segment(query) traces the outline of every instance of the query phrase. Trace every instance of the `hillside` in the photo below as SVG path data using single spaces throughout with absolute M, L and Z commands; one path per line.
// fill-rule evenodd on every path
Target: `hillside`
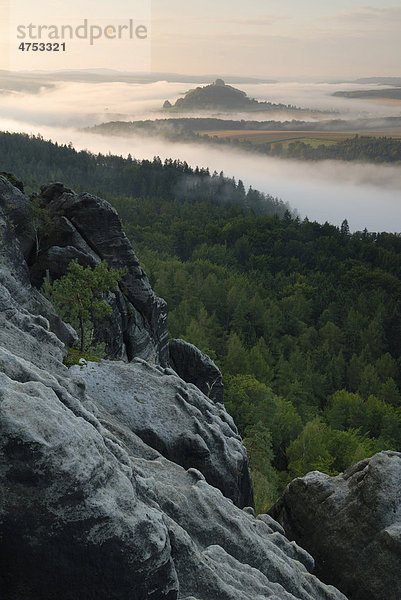
M 385 233 L 349 232 L 346 221 L 341 228 L 300 220 L 285 211 L 284 205 L 257 193 L 219 175 L 214 175 L 180 164 L 127 160 L 117 157 L 95 157 L 41 140 L 4 135 L 3 159 L 18 163 L 18 176 L 34 182 L 38 177 L 63 179 L 73 188 L 105 193 L 106 199 L 117 208 L 128 236 L 137 249 L 155 290 L 169 305 L 168 325 L 170 334 L 194 344 L 211 356 L 223 371 L 227 404 L 251 453 L 257 510 L 266 510 L 293 476 L 302 476 L 314 467 L 335 476 L 357 460 L 381 450 L 401 450 L 401 380 L 399 374 L 401 354 L 399 325 L 401 248 L 399 236 Z M 308 453 L 301 452 L 304 444 L 315 438 Z M 279 216 L 271 216 L 275 205 Z
M 396 87 L 394 88 L 377 90 L 377 89 L 364 90 L 344 91 L 338 91 L 333 94 L 333 96 L 360 99 L 380 99 L 397 100 L 401 100 L 401 87 Z
M 360 463 L 336 479 L 315 472 L 293 482 L 271 512 L 283 525 L 266 513 L 255 517 L 246 451 L 234 423 L 224 408 L 222 390 L 213 391 L 221 375 L 216 367 L 201 351 L 181 339 L 166 345 L 165 302 L 155 295 L 120 225 L 116 211 L 107 202 L 85 192 L 79 196 L 61 184 L 45 185 L 33 202 L 21 192 L 22 184 L 0 175 L 0 381 L 0 449 L 1 481 L 0 510 L 0 585 L 8 600 L 65 600 L 98 598 L 102 600 L 180 600 L 225 598 L 229 600 L 265 598 L 288 600 L 347 600 L 339 590 L 313 576 L 314 557 L 284 536 L 284 529 L 314 551 L 317 571 L 331 584 L 340 584 L 352 600 L 385 600 L 398 597 L 399 587 L 397 551 L 401 454 L 386 451 Z M 31 284 L 46 267 L 51 279 L 65 273 L 69 261 L 75 257 L 89 269 L 104 259 L 111 267 L 126 266 L 121 285 L 105 296 L 111 310 L 109 321 L 94 321 L 95 338 L 108 340 L 107 351 L 115 360 L 81 360 L 69 369 L 62 363 L 77 334 L 60 319 L 53 307 Z M 269 435 L 256 425 L 248 437 L 249 460 L 261 462 L 262 442 L 268 445 Z M 342 531 L 332 530 L 333 514 Z M 285 425 L 284 410 L 275 424 Z M 363 499 L 373 497 L 372 507 Z M 301 502 L 299 488 L 307 500 Z
M 249 206 L 264 197 L 229 180 L 184 165 L 88 155 L 35 138 L 8 135 L 3 138 L 18 160 L 18 176 L 1 176 L 1 364 L 2 464 L 6 465 L 0 522 L 1 585 L 10 600 L 22 600 L 20 585 L 33 600 L 89 598 L 95 585 L 98 598 L 190 600 L 195 592 L 201 600 L 266 597 L 306 600 L 345 597 L 305 572 L 313 570 L 313 557 L 285 540 L 282 527 L 265 513 L 275 500 L 271 515 L 316 558 L 317 573 L 328 583 L 339 586 L 354 600 L 387 600 L 398 593 L 395 572 L 399 509 L 401 427 L 400 334 L 400 237 L 363 231 L 351 234 L 345 220 L 341 228 L 298 220 L 288 211 L 281 215 L 256 214 Z M 66 370 L 61 361 L 76 336 L 37 290 L 47 274 L 51 281 L 64 276 L 74 258 L 89 269 L 104 260 L 112 267 L 128 269 L 118 288 L 105 296 L 111 312 L 93 319 L 90 348 L 83 365 Z M 56 165 L 70 186 L 52 182 L 27 198 L 19 178 L 24 169 L 33 178 Z M 89 184 L 103 186 L 124 222 L 124 235 L 116 209 L 89 190 L 78 195 L 72 190 L 74 178 L 81 187 L 85 173 Z M 121 177 L 126 169 L 134 174 L 132 193 L 118 194 L 119 185 L 130 187 Z M 313 514 L 297 503 L 299 488 L 315 502 Z M 185 175 L 201 186 L 186 199 Z M 129 238 L 139 252 L 149 278 L 132 250 Z M 115 564 L 120 564 L 118 585 L 112 585 Z M 67 365 L 77 361 L 77 350 L 69 352 Z M 362 498 L 375 496 L 374 505 L 365 506 Z M 311 534 L 307 536 L 301 523 L 308 519 Z M 333 514 L 342 531 L 332 531 Z M 358 506 L 357 517 L 350 515 L 348 506 Z M 203 196 L 212 184 L 213 199 Z M 253 492 L 258 519 L 252 516 Z M 70 448 L 66 468 L 63 448 Z M 80 465 L 94 465 L 89 475 Z M 99 352 L 113 360 L 99 361 Z M 37 570 L 44 561 L 50 571 Z M 372 568 L 380 555 L 380 569 Z
M 152 291 L 111 205 L 89 194 L 78 195 L 61 185 L 43 186 L 39 203 L 46 216 L 46 228 L 39 231 L 39 253 L 36 244 L 37 223 L 31 211 L 29 198 L 0 175 L 0 307 L 0 444 L 1 488 L 0 503 L 0 587 L 7 600 L 64 600 L 97 598 L 101 600 L 188 600 L 195 595 L 202 600 L 223 597 L 229 600 L 277 597 L 290 600 L 325 600 L 329 593 L 333 600 L 346 600 L 339 591 L 322 583 L 310 573 L 314 562 L 310 555 L 285 539 L 281 526 L 266 514 L 255 519 L 246 451 L 231 417 L 227 414 L 222 403 L 181 379 L 170 366 L 165 343 L 165 305 Z M 60 320 L 51 304 L 30 284 L 30 275 L 37 262 L 46 261 L 53 277 L 73 255 L 89 267 L 103 258 L 111 267 L 123 262 L 127 268 L 121 287 L 106 296 L 113 312 L 107 330 L 120 347 L 119 360 L 86 363 L 69 369 L 63 364 L 67 346 L 74 344 L 75 332 Z M 184 354 L 174 360 L 179 366 L 190 348 L 184 343 Z M 132 347 L 130 361 L 124 350 Z
M 127 196 L 132 197 L 163 198 L 165 202 L 182 201 L 196 204 L 206 199 L 214 205 L 253 212 L 257 214 L 276 214 L 283 216 L 289 206 L 281 200 L 255 190 L 245 190 L 242 182 L 225 177 L 223 173 L 210 173 L 208 169 L 197 167 L 193 169 L 184 161 L 166 159 L 163 164 L 158 156 L 151 161 L 134 159 L 130 155 L 126 160 L 121 156 L 94 154 L 84 151 L 78 152 L 70 145 L 60 146 L 40 137 L 0 132 L 0 163 L 4 171 L 12 171 L 24 180 L 25 189 L 31 194 L 40 187 L 42 181 L 51 181 L 62 180 L 78 191 L 90 190 L 108 199 Z
M 222 110 L 229 111 L 244 111 L 248 112 L 276 110 L 302 110 L 293 106 L 281 104 L 274 104 L 270 102 L 259 102 L 254 99 L 249 98 L 246 93 L 232 86 L 228 85 L 221 79 L 217 79 L 214 83 L 203 87 L 199 87 L 190 90 L 181 98 L 177 99 L 173 106 L 167 99 L 163 107 L 167 112 L 172 110 L 177 112 L 182 111 Z

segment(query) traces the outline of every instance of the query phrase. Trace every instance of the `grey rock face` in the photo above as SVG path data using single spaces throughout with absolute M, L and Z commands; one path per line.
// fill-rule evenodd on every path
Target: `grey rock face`
M 221 405 L 217 405 L 194 386 L 183 382 L 172 370 L 153 367 L 141 359 L 137 359 L 131 364 L 111 362 L 92 363 L 82 370 L 76 365 L 71 370 L 75 375 L 81 373 L 86 382 L 89 395 L 120 421 L 124 423 L 151 447 L 157 449 L 163 456 L 187 469 L 192 467 L 202 472 L 208 482 L 219 489 L 239 507 L 253 505 L 253 495 L 246 452 L 233 421 Z
M 20 247 L 25 259 L 28 256 L 35 244 L 35 231 L 32 218 L 32 214 L 29 205 L 29 200 L 19 188 L 13 186 L 8 179 L 4 175 L 0 175 L 0 207 L 5 217 L 7 217 L 8 224 L 12 229 L 13 233 L 19 241 Z
M 98 597 L 116 599 L 148 598 L 173 599 L 177 597 L 178 582 L 172 558 L 169 535 L 161 513 L 144 503 L 138 496 L 128 457 L 122 458 L 122 448 L 118 447 L 91 415 L 86 413 L 65 387 L 44 372 L 14 358 L 12 372 L 26 379 L 23 383 L 4 374 L 0 374 L 0 468 L 1 478 L 0 525 L 1 589 L 7 599 L 93 598 L 94 594 Z
M 290 483 L 282 497 L 268 512 L 281 523 L 290 539 L 294 539 L 315 557 L 317 575 L 327 582 L 334 582 L 354 600 L 398 600 L 401 596 L 400 562 L 401 558 L 401 454 L 394 452 L 382 452 L 370 458 L 362 461 L 335 478 L 317 472 L 313 472 Z
M 305 555 L 265 524 L 236 507 L 216 489 L 207 484 L 201 474 L 194 469 L 186 470 L 159 455 L 122 423 L 89 398 L 78 380 L 53 376 L 14 356 L 1 376 L 0 411 L 0 469 L 2 493 L 0 503 L 0 585 L 8 600 L 27 598 L 31 600 L 89 598 L 112 599 L 174 599 L 194 595 L 201 600 L 224 598 L 229 600 L 262 598 L 305 599 L 345 599 L 339 592 L 320 583 L 299 560 Z
M 31 306 L 48 308 L 38 293 L 30 287 L 20 245 L 11 230 L 5 230 L 0 240 L 0 582 L 1 597 L 10 600 L 252 600 L 347 600 L 337 589 L 324 585 L 310 573 L 314 559 L 282 535 L 279 525 L 266 515 L 258 519 L 240 508 L 207 482 L 208 472 L 181 466 L 179 453 L 172 460 L 162 456 L 163 444 L 173 452 L 181 434 L 190 437 L 197 422 L 201 433 L 189 445 L 198 457 L 208 453 L 213 469 L 227 461 L 228 448 L 238 457 L 245 456 L 223 407 L 212 402 L 195 387 L 180 380 L 173 371 L 138 361 L 133 363 L 107 362 L 69 371 L 62 363 L 65 346 L 49 327 L 48 317 L 32 312 Z M 12 260 L 17 255 L 21 268 Z M 134 407 L 130 409 L 129 392 Z
M 48 304 L 27 282 L 27 273 L 19 243 L 7 227 L 7 221 L 3 217 L 0 244 L 0 581 L 1 597 L 13 600 L 91 599 L 95 597 L 123 600 L 149 599 L 170 600 L 177 598 L 178 582 L 172 558 L 169 535 L 160 510 L 156 510 L 138 497 L 129 458 L 93 415 L 83 407 L 84 385 L 82 380 L 74 380 L 61 362 L 66 350 L 62 341 L 50 330 L 47 317 L 30 313 L 29 306 L 41 307 L 48 313 Z M 21 265 L 14 273 L 13 261 Z
M 53 184 L 42 189 L 40 199 L 41 207 L 47 211 L 49 222 L 40 240 L 40 250 L 37 256 L 30 255 L 30 272 L 33 283 L 39 287 L 48 269 L 52 279 L 58 278 L 66 272 L 69 262 L 77 258 L 81 264 L 93 266 L 104 259 L 114 269 L 125 267 L 129 270 L 120 283 L 120 290 L 111 294 L 110 301 L 113 311 L 111 317 L 95 322 L 95 333 L 97 341 L 106 342 L 109 358 L 126 358 L 131 359 L 136 356 L 164 365 L 168 365 L 168 340 L 166 324 L 167 315 L 165 302 L 155 295 L 123 230 L 117 212 L 106 201 L 88 194 L 78 195 L 61 184 Z
M 183 340 L 176 339 L 169 342 L 170 365 L 185 382 L 192 383 L 202 391 L 207 396 L 219 403 L 224 403 L 224 391 L 221 372 L 211 359 L 195 346 Z
M 28 268 L 25 259 L 24 251 L 32 247 L 34 231 L 32 223 L 32 215 L 29 205 L 29 198 L 23 195 L 17 188 L 13 187 L 7 179 L 0 177 L 0 299 L 0 308 L 4 321 L 4 326 L 0 334 L 6 339 L 8 329 L 12 327 L 17 313 L 26 310 L 35 315 L 40 315 L 39 320 L 44 318 L 48 321 L 46 327 L 55 333 L 67 346 L 71 346 L 76 338 L 76 334 L 73 329 L 61 321 L 51 304 L 31 286 Z M 15 342 L 19 335 L 10 338 L 10 343 Z

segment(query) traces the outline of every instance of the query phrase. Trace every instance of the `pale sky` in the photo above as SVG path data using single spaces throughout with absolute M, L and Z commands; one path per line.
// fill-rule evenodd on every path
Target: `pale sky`
M 193 74 L 245 75 L 259 77 L 318 77 L 401 76 L 401 1 L 373 0 L 255 0 L 170 0 L 72 0 L 41 0 L 40 4 L 28 0 L 0 0 L 1 24 L 0 40 L 6 40 L 9 29 L 8 42 L 0 42 L 0 67 L 6 68 L 7 48 L 11 50 L 11 68 L 29 69 L 111 68 L 128 71 L 147 70 Z M 16 25 L 33 23 L 78 25 L 85 17 L 92 23 L 118 25 L 132 18 L 135 22 L 144 21 L 149 25 L 149 37 L 146 42 L 115 40 L 98 41 L 91 47 L 84 41 L 69 41 L 67 51 L 60 56 L 49 52 L 29 56 L 17 50 Z M 7 6 L 11 10 L 12 26 L 7 28 Z M 150 9 L 152 17 L 149 23 Z

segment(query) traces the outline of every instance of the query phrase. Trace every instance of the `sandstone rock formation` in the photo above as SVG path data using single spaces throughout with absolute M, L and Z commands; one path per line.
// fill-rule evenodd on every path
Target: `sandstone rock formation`
M 170 365 L 185 382 L 192 383 L 196 386 L 206 395 L 218 403 L 224 403 L 224 392 L 222 380 L 222 374 L 212 360 L 195 346 L 183 340 L 174 339 L 169 341 L 169 347 Z
M 7 290 L 3 290 L 3 310 L 5 311 L 9 300 L 15 305 L 28 310 L 34 315 L 39 315 L 38 322 L 43 316 L 48 321 L 52 329 L 59 339 L 68 346 L 71 346 L 76 338 L 76 333 L 67 325 L 61 321 L 53 307 L 31 284 L 28 267 L 26 261 L 35 245 L 35 229 L 28 199 L 20 190 L 12 185 L 5 176 L 0 176 L 0 281 L 4 281 L 7 276 Z M 5 320 L 6 329 L 13 327 L 13 318 Z M 11 343 L 20 343 L 17 334 L 9 338 Z
M 316 574 L 328 583 L 334 582 L 354 600 L 399 600 L 401 596 L 401 453 L 393 452 L 383 452 L 359 462 L 337 477 L 330 477 L 319 472 L 313 472 L 290 483 L 281 499 L 268 512 L 283 525 L 288 537 L 312 553 L 316 561 Z
M 56 279 L 66 272 L 69 262 L 76 257 L 81 264 L 94 266 L 103 259 L 113 268 L 127 267 L 128 272 L 121 282 L 119 291 L 112 293 L 109 301 L 113 309 L 112 316 L 96 323 L 97 341 L 106 342 L 108 354 L 111 358 L 126 358 L 131 359 L 136 356 L 167 366 L 168 358 L 166 319 L 166 306 L 164 301 L 156 297 L 142 268 L 129 242 L 122 229 L 118 215 L 111 205 L 103 200 L 89 194 L 78 195 L 60 184 L 54 184 L 42 188 L 39 200 L 41 209 L 45 211 L 47 222 L 39 241 L 40 251 L 31 255 L 29 260 L 32 282 L 39 287 L 48 270 L 52 279 Z
M 200 392 L 195 386 L 186 384 L 172 370 L 154 366 L 140 359 L 135 359 L 133 363 L 112 362 L 90 363 L 83 369 L 75 365 L 70 372 L 81 375 L 85 379 L 88 395 L 121 422 L 123 422 L 145 442 L 165 457 L 187 469 L 196 468 L 202 472 L 209 483 L 219 489 L 238 506 L 244 507 L 253 505 L 252 485 L 250 478 L 246 452 L 233 421 L 221 405 L 217 405 Z M 162 389 L 162 400 L 159 394 Z
M 26 209 L 30 201 L 0 178 L 0 228 L 0 309 L 0 595 L 8 600 L 229 600 L 346 600 L 343 594 L 312 576 L 313 558 L 283 535 L 279 524 L 266 514 L 255 519 L 250 509 L 243 510 L 233 503 L 246 493 L 234 484 L 240 473 L 232 472 L 237 460 L 244 471 L 244 454 L 232 422 L 221 405 L 213 402 L 192 385 L 184 382 L 172 371 L 140 359 L 133 362 L 110 361 L 69 370 L 61 363 L 66 350 L 62 338 L 72 334 L 59 320 L 45 300 L 31 286 L 21 244 L 5 214 L 16 199 Z M 88 244 L 97 256 L 119 263 L 122 255 L 128 258 L 132 278 L 126 282 L 133 305 L 149 309 L 143 322 L 154 348 L 158 347 L 151 333 L 157 331 L 157 304 L 123 237 L 107 239 L 105 231 L 86 233 L 91 224 L 85 217 L 85 203 L 89 210 L 101 206 L 114 224 L 114 211 L 97 199 L 60 190 L 51 194 L 55 218 Z M 209 483 L 218 468 L 225 468 L 226 485 L 219 485 L 231 498 Z M 137 284 L 139 291 L 138 303 L 133 290 Z M 228 450 L 236 458 L 229 463 Z M 112 243 L 117 243 L 115 260 Z M 139 282 L 132 274 L 135 266 Z M 184 455 L 178 453 L 181 442 Z

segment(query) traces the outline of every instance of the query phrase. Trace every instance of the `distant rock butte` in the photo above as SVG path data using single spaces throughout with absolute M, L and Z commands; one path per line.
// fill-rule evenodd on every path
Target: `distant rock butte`
M 162 107 L 166 110 L 178 111 L 209 110 L 244 111 L 252 112 L 257 111 L 265 111 L 272 110 L 276 108 L 283 110 L 289 109 L 293 110 L 297 107 L 291 107 L 281 104 L 273 104 L 269 102 L 259 102 L 248 97 L 245 92 L 225 83 L 223 79 L 216 79 L 215 83 L 202 87 L 197 87 L 188 91 L 182 98 L 177 99 L 174 105 L 167 99 Z

